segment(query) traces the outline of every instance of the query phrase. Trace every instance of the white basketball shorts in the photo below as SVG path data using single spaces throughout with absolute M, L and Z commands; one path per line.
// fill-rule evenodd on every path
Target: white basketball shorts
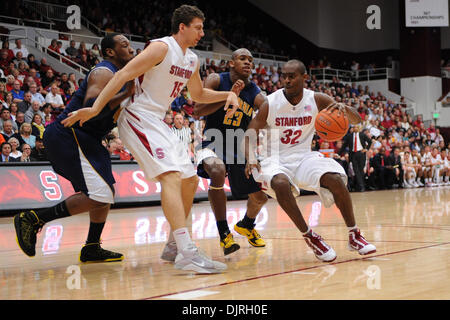
M 271 187 L 271 181 L 274 176 L 278 174 L 284 174 L 288 177 L 291 184 L 294 195 L 296 196 L 300 195 L 300 189 L 316 192 L 320 197 L 325 207 L 330 207 L 334 202 L 334 198 L 329 190 L 320 186 L 320 179 L 324 173 L 339 173 L 345 184 L 347 184 L 347 176 L 342 166 L 333 159 L 324 157 L 320 152 L 310 151 L 302 153 L 295 153 L 287 155 L 264 158 L 260 163 L 261 167 L 261 173 L 254 168 L 252 174 L 256 181 L 261 183 L 262 190 L 269 195 L 276 199 L 275 191 Z
M 156 181 L 155 177 L 170 171 L 176 171 L 181 173 L 181 179 L 187 179 L 197 174 L 184 145 L 178 137 L 170 130 L 169 126 L 156 116 L 149 111 L 139 111 L 135 110 L 131 111 L 124 107 L 118 119 L 118 126 L 120 138 L 136 160 L 148 180 Z

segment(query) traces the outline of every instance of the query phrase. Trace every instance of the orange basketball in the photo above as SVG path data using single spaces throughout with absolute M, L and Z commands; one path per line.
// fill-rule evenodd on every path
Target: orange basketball
M 315 128 L 317 133 L 323 140 L 330 141 L 336 141 L 342 139 L 347 132 L 349 125 L 349 121 L 347 117 L 341 112 L 340 114 L 338 110 L 335 110 L 331 113 L 325 109 L 320 111 L 315 120 Z

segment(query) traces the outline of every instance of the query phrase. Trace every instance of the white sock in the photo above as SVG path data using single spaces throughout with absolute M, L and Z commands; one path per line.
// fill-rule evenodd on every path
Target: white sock
M 178 251 L 179 252 L 183 251 L 188 245 L 192 243 L 192 241 L 189 233 L 187 228 L 186 227 L 175 230 L 173 233 L 173 236 L 176 242 Z
M 449 176 L 445 176 L 444 181 L 447 182 L 449 181 Z
M 347 228 L 349 232 L 352 231 L 352 230 L 357 228 L 356 224 L 355 226 L 351 227 L 347 227 Z
M 409 179 L 408 183 L 412 185 L 413 185 L 414 179 L 412 178 L 413 179 Z

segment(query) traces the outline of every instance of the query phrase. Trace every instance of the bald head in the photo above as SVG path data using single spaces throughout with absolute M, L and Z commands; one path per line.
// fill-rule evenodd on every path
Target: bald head
M 288 60 L 290 61 L 286 62 L 285 66 L 294 67 L 298 70 L 295 71 L 297 71 L 302 75 L 306 73 L 306 68 L 304 64 L 300 60 L 294 59 L 292 60 Z
M 246 56 L 253 57 L 251 53 L 248 49 L 244 48 L 240 48 L 236 50 L 232 53 L 232 60 L 234 60 L 239 56 L 243 55 Z

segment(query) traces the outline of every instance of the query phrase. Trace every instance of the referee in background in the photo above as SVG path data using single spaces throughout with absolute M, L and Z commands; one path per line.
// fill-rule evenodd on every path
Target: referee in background
M 190 128 L 184 126 L 184 118 L 182 114 L 178 113 L 177 113 L 174 118 L 174 124 L 171 129 L 178 138 L 182 141 L 185 146 L 187 151 L 191 155 L 193 154 L 192 143 L 192 133 Z

